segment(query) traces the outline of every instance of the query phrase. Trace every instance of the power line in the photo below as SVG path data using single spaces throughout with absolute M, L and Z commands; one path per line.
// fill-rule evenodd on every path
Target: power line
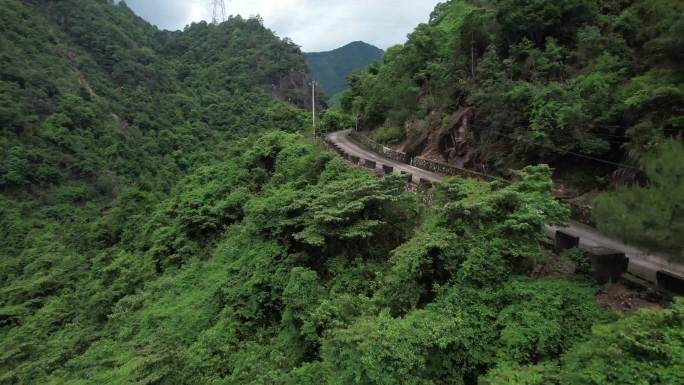
M 624 138 L 631 139 L 631 137 L 623 134 L 623 135 L 599 132 L 588 132 L 592 135 L 599 136 L 613 137 L 616 138 Z M 593 126 L 594 129 L 605 129 L 610 130 L 621 129 L 626 131 L 629 127 L 618 125 L 603 125 L 601 126 Z M 656 131 L 667 133 L 677 133 L 684 132 L 684 128 L 657 128 Z M 489 128 L 482 126 L 476 124 L 470 123 L 470 125 L 480 128 Z M 527 128 L 529 126 L 519 126 L 512 129 Z
M 611 161 L 587 155 L 566 150 L 559 150 L 564 153 L 576 156 L 582 158 L 615 166 L 619 167 L 626 168 L 638 171 L 642 171 L 641 169 L 633 166 L 621 163 Z M 557 149 L 553 146 L 542 144 L 527 140 L 511 136 L 498 132 L 497 135 L 501 136 L 520 142 L 524 142 L 535 145 L 539 145 L 556 150 Z
M 597 136 L 601 136 L 613 138 L 623 138 L 628 139 L 629 137 L 625 135 L 618 135 L 614 134 L 602 133 L 590 132 L 589 134 Z
M 630 136 L 626 135 L 620 135 L 596 132 L 592 132 L 589 134 L 597 136 L 602 136 L 615 138 L 634 139 Z M 678 133 L 684 131 L 684 130 L 678 129 L 657 129 L 657 131 L 661 131 L 665 134 L 670 133 Z M 602 127 L 598 127 L 596 128 L 600 128 Z
M 633 166 L 621 163 L 611 161 L 575 152 L 567 150 L 559 150 L 564 153 L 576 156 L 582 158 L 599 162 L 615 166 L 620 167 L 626 168 L 638 171 L 642 171 L 641 169 Z M 541 146 L 554 150 L 558 150 L 554 146 L 543 144 L 520 138 L 518 138 L 499 132 L 494 132 L 494 134 L 514 140 L 519 142 L 523 142 L 534 145 Z M 514 130 L 522 128 L 527 128 L 527 126 L 519 126 L 512 129 Z M 479 128 L 483 128 L 482 126 L 471 124 L 474 127 Z

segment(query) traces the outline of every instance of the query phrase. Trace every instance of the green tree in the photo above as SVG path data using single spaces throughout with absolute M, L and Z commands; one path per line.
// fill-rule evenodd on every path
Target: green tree
M 355 123 L 352 117 L 346 113 L 341 111 L 332 109 L 328 109 L 323 112 L 320 117 L 320 129 L 326 132 L 338 131 L 339 130 L 353 128 Z
M 641 310 L 614 323 L 595 326 L 589 339 L 585 342 L 580 343 L 566 354 L 562 359 L 561 383 L 570 385 L 579 384 L 604 385 L 617 383 L 624 384 L 675 384 L 684 382 L 684 300 L 677 299 L 671 309 L 655 310 Z
M 644 186 L 637 185 L 620 187 L 614 192 L 605 193 L 596 200 L 594 215 L 600 229 L 635 242 L 672 251 L 676 255 L 681 255 L 684 250 L 684 205 L 684 171 L 680 166 L 684 160 L 684 145 L 677 141 L 671 140 L 659 145 L 654 154 L 650 155 L 646 161 L 645 172 L 649 182 Z

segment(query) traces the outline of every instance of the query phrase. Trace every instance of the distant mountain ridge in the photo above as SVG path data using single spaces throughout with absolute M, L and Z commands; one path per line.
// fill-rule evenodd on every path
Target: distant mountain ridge
M 356 41 L 331 51 L 319 52 L 305 53 L 306 58 L 313 78 L 319 83 L 322 89 L 328 97 L 332 97 L 347 88 L 346 80 L 347 76 L 357 70 L 362 69 L 374 62 L 381 62 L 384 51 L 370 44 L 360 41 Z

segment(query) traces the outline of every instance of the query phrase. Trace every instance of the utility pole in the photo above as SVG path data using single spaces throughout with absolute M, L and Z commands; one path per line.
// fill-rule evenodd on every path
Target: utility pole
M 315 95 L 315 87 L 316 83 L 315 80 L 311 80 L 312 90 L 312 113 L 313 131 L 313 135 L 314 141 L 316 138 L 316 116 Z
M 474 59 L 475 61 L 474 48 L 474 32 L 471 32 L 471 74 L 473 79 L 475 78 Z

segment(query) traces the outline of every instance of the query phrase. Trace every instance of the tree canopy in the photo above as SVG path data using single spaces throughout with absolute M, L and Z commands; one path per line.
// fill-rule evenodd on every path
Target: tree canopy
M 595 298 L 598 287 L 586 277 L 569 273 L 538 277 L 529 273 L 552 260 L 541 243 L 544 226 L 568 221 L 568 209 L 552 197 L 551 167 L 533 164 L 514 172 L 510 183 L 451 178 L 436 186 L 432 205 L 425 205 L 400 176 L 377 176 L 350 166 L 303 135 L 309 123 L 303 104 L 304 57 L 292 42 L 278 38 L 257 19 L 233 18 L 219 25 L 196 23 L 181 32 L 161 32 L 134 15 L 124 3 L 96 0 L 28 1 L 0 1 L 0 131 L 0 384 L 212 384 L 216 385 L 397 384 L 441 385 L 452 384 L 669 384 L 682 382 L 682 301 L 676 301 L 670 309 L 621 314 L 600 307 Z M 666 144 L 648 163 L 661 176 L 634 194 L 657 194 L 678 184 L 678 170 L 668 162 L 680 156 L 678 144 Z M 443 52 L 439 42 L 456 30 L 423 25 L 408 46 L 427 55 Z M 670 25 L 665 20 L 658 31 L 630 31 L 630 41 L 646 41 L 673 59 L 676 40 L 657 40 Z M 600 11 L 581 2 L 551 8 L 561 16 L 578 11 L 581 24 Z M 344 114 L 326 111 L 322 119 L 331 130 L 349 124 Z M 433 20 L 461 18 L 448 10 L 463 3 L 440 3 Z M 561 85 L 538 95 L 541 105 L 565 92 Z M 520 32 L 520 49 L 531 50 L 536 36 Z M 635 88 L 665 82 L 666 78 L 644 75 Z M 373 66 L 362 77 L 388 77 L 387 67 Z M 634 105 L 654 103 L 656 95 L 639 93 Z M 540 121 L 565 115 L 539 107 Z M 403 60 L 397 47 L 387 52 L 389 63 Z M 382 114 L 392 101 L 386 98 L 371 108 Z M 534 55 L 554 57 L 553 43 Z M 561 45 L 570 35 L 566 31 L 552 37 Z M 667 117 L 653 110 L 652 121 L 665 121 Z M 472 25 L 480 25 L 490 17 L 485 11 Z M 413 79 L 400 76 L 398 84 L 412 84 Z M 358 98 L 351 105 L 370 107 Z M 552 26 L 536 26 L 542 35 Z M 635 8 L 633 17 L 648 16 Z M 420 91 L 411 87 L 403 97 Z M 420 67 L 420 60 L 403 64 Z
M 684 75 L 681 64 L 682 29 L 684 25 L 684 7 L 681 1 L 665 0 L 606 1 L 592 0 L 550 1 L 538 0 L 450 0 L 437 5 L 428 22 L 417 26 L 404 44 L 388 48 L 382 62 L 349 77 L 349 88 L 340 102 L 345 111 L 359 117 L 361 128 L 373 130 L 376 137 L 407 149 L 411 156 L 420 156 L 424 148 L 428 157 L 437 155 L 474 169 L 503 174 L 528 164 L 548 163 L 554 167 L 561 182 L 581 192 L 611 188 L 611 182 L 642 185 L 655 176 L 645 165 L 668 141 L 681 141 L 684 136 Z M 452 152 L 445 150 L 450 142 L 429 145 L 430 137 L 451 130 L 459 142 Z M 619 234 L 630 241 L 642 242 L 634 231 L 624 231 Z M 664 216 L 682 218 L 673 206 Z M 612 219 L 599 209 L 599 221 L 606 222 Z M 460 120 L 465 110 L 470 115 L 466 124 Z M 612 200 L 626 199 L 625 194 L 617 194 Z M 673 244 L 666 242 L 661 245 L 671 249 Z M 676 248 L 684 246 L 680 236 Z M 452 160 L 457 152 L 463 159 Z M 456 133 L 461 124 L 464 132 Z M 680 192 L 676 200 L 684 199 Z
M 668 0 L 619 2 L 583 0 L 557 2 L 529 0 L 492 1 L 451 0 L 438 5 L 427 23 L 418 26 L 405 44 L 389 48 L 384 56 L 384 63 L 357 73 L 350 79 L 350 91 L 342 102 L 346 109 L 360 114 L 364 126 L 371 128 L 384 124 L 400 126 L 412 120 L 426 120 L 430 129 L 437 123 L 432 117 L 452 114 L 457 109 L 471 105 L 477 109 L 475 146 L 484 151 L 495 151 L 502 156 L 509 155 L 509 162 L 576 160 L 569 152 L 598 156 L 619 161 L 637 161 L 654 144 L 681 133 L 682 73 L 677 60 L 681 40 L 678 32 L 683 24 L 681 2 Z M 488 161 L 483 153 L 480 161 Z M 494 142 L 504 148 L 498 150 Z

